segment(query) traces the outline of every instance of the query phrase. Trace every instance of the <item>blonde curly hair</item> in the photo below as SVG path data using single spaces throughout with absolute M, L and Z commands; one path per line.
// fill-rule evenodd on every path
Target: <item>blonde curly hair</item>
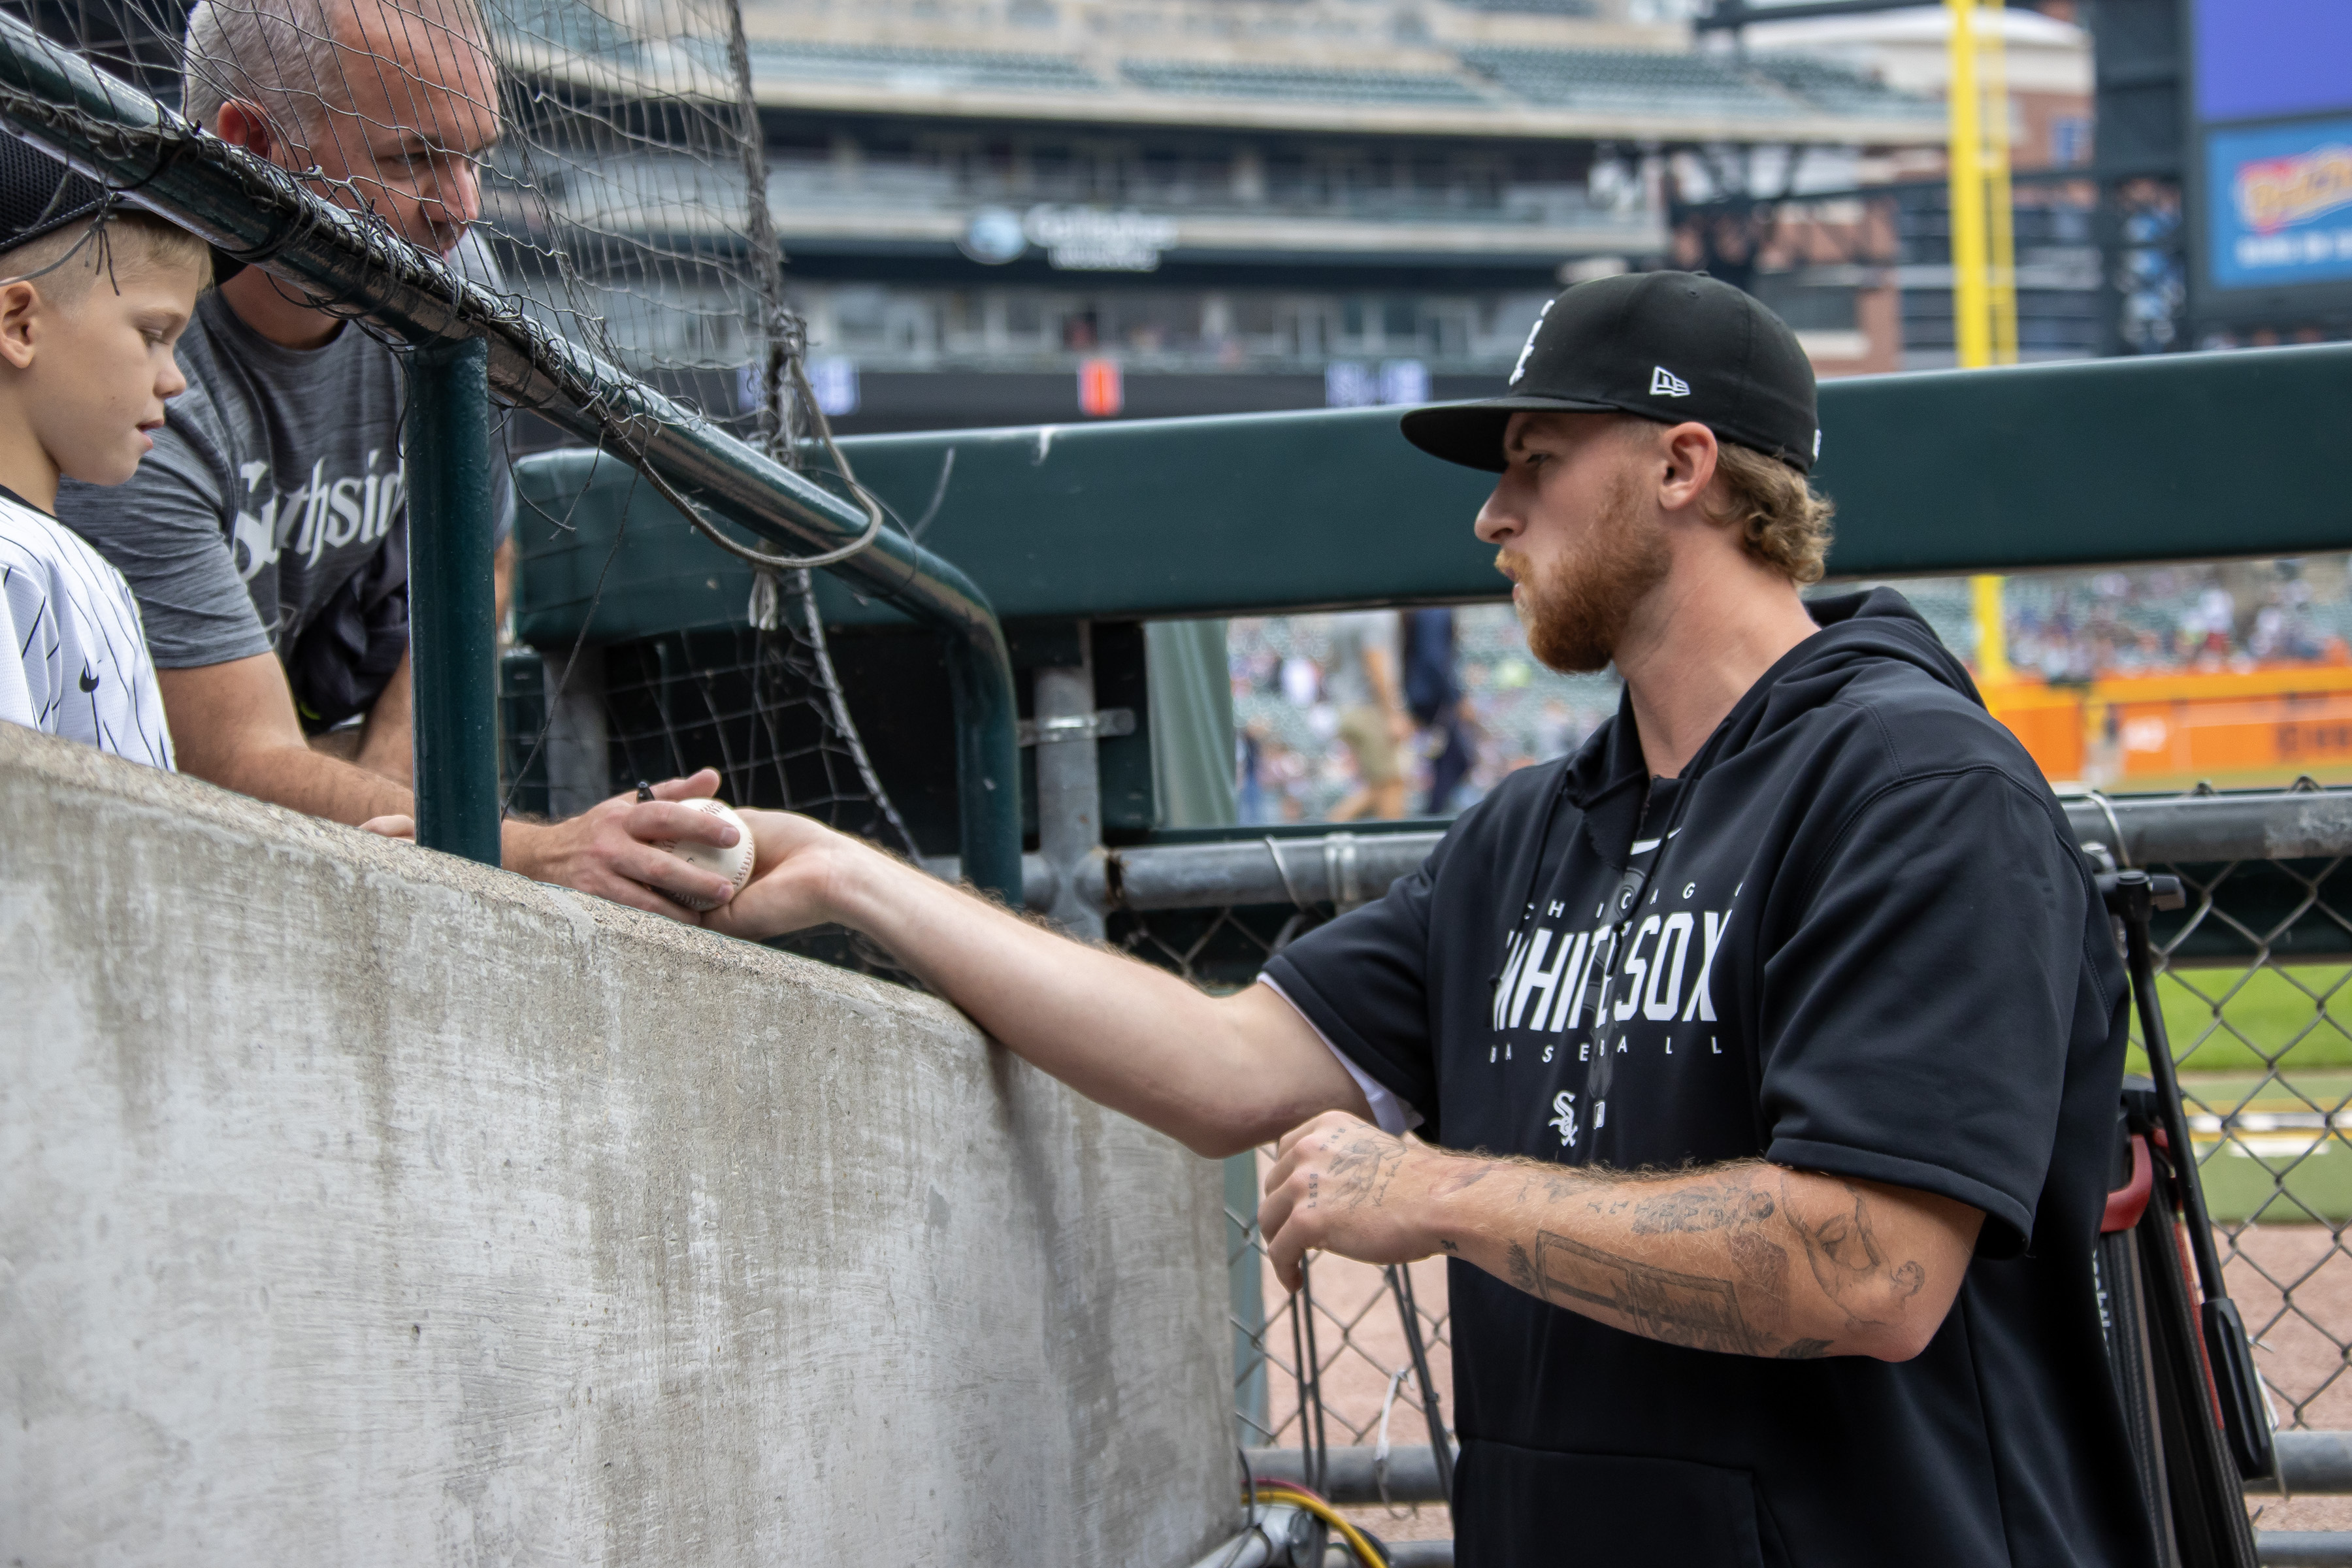
M 1716 477 L 1721 494 L 1719 501 L 1712 493 L 1705 506 L 1709 520 L 1722 526 L 1738 526 L 1747 551 L 1801 587 L 1821 580 L 1832 539 L 1832 503 L 1813 492 L 1806 477 L 1781 461 L 1734 442 L 1718 442 Z

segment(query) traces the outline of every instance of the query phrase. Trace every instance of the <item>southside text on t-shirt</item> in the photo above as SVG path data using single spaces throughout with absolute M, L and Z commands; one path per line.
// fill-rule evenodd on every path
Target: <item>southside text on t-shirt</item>
M 402 369 L 393 351 L 350 321 L 319 349 L 288 350 L 248 329 L 218 291 L 204 295 L 176 352 L 190 385 L 167 405 L 167 424 L 130 483 L 111 489 L 68 483 L 60 488 L 59 515 L 124 574 L 140 600 L 154 663 L 167 668 L 222 663 L 273 649 L 289 655 L 322 605 L 380 555 L 386 558 L 367 581 L 371 595 L 399 592 L 406 583 L 406 492 L 399 445 L 404 395 Z M 509 525 L 513 502 L 499 442 L 492 440 L 501 538 Z
M 1965 672 L 1897 594 L 1885 590 L 1810 605 L 1822 626 L 1745 694 L 1678 780 L 1650 779 L 1627 706 L 1571 759 L 1516 773 L 1459 820 L 1420 871 L 1274 957 L 1265 973 L 1344 1058 L 1424 1120 L 1420 1135 L 1446 1147 L 1631 1171 L 1752 1159 L 1946 1195 L 1987 1216 L 1958 1298 L 1926 1352 L 1900 1365 L 1854 1356 L 1790 1362 L 1686 1348 L 1593 1321 L 1456 1261 L 1450 1273 L 1458 1418 L 1457 1561 L 1470 1568 L 1570 1561 L 1847 1568 L 2141 1564 L 2155 1560 L 2104 1347 L 2092 1258 L 2114 1150 L 2128 993 L 2090 868 L 2032 760 L 1983 710 Z M 1738 1281 L 1627 1279 L 1614 1306 L 1674 1335 L 1697 1326 L 1737 1336 Z

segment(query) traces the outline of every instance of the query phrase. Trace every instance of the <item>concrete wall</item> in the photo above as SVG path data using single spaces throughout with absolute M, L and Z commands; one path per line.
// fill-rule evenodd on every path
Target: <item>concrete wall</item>
M 935 1000 L 179 781 L 0 723 L 0 1560 L 15 1563 L 1187 1564 L 1235 1528 L 1218 1170 L 1026 1068 Z

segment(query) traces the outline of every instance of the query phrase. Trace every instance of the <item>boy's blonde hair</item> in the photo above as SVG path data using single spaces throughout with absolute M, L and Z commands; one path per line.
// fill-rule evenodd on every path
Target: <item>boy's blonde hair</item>
M 207 241 L 167 220 L 138 208 L 120 207 L 102 217 L 67 225 L 60 229 L 0 253 L 0 280 L 33 280 L 45 299 L 59 305 L 78 301 L 110 266 L 150 265 L 199 268 L 199 289 L 211 283 L 211 251 Z

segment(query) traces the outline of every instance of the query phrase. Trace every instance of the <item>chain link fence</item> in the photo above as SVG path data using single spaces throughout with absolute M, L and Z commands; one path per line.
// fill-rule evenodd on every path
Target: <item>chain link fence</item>
M 2220 1245 L 2283 1430 L 2337 1434 L 2352 1425 L 2352 791 L 2326 792 L 2306 781 L 2289 792 L 2168 797 L 2069 797 L 2069 818 L 2095 859 L 2180 876 L 2188 906 L 2157 917 L 2161 998 Z M 1237 1431 L 1259 1473 L 1316 1479 L 1393 1540 L 1449 1535 L 1430 1445 L 1429 1394 L 1442 1421 L 1452 1405 L 1445 1272 L 1434 1259 L 1404 1272 L 1433 1388 L 1417 1373 L 1393 1272 L 1327 1257 L 1311 1261 L 1307 1289 L 1289 1297 L 1273 1279 L 1254 1219 L 1264 1151 L 1229 1166 L 1225 1202 L 1233 1287 Z M 1438 836 L 1424 823 L 1391 833 L 1283 834 L 1113 853 L 1111 942 L 1211 989 L 1247 984 L 1270 953 L 1344 908 L 1377 896 L 1425 856 Z M 2352 1529 L 2352 1502 L 2325 1496 L 2285 1507 L 2274 1493 L 2255 1500 L 2264 1523 Z M 2319 1450 L 2284 1444 L 2288 1489 L 2306 1493 L 2346 1489 L 2296 1457 Z M 2266 1532 L 2266 1556 L 2297 1539 Z M 2293 1559 L 2352 1562 L 2352 1535 L 2343 1554 Z M 2132 1071 L 2147 1066 L 2135 1028 Z

